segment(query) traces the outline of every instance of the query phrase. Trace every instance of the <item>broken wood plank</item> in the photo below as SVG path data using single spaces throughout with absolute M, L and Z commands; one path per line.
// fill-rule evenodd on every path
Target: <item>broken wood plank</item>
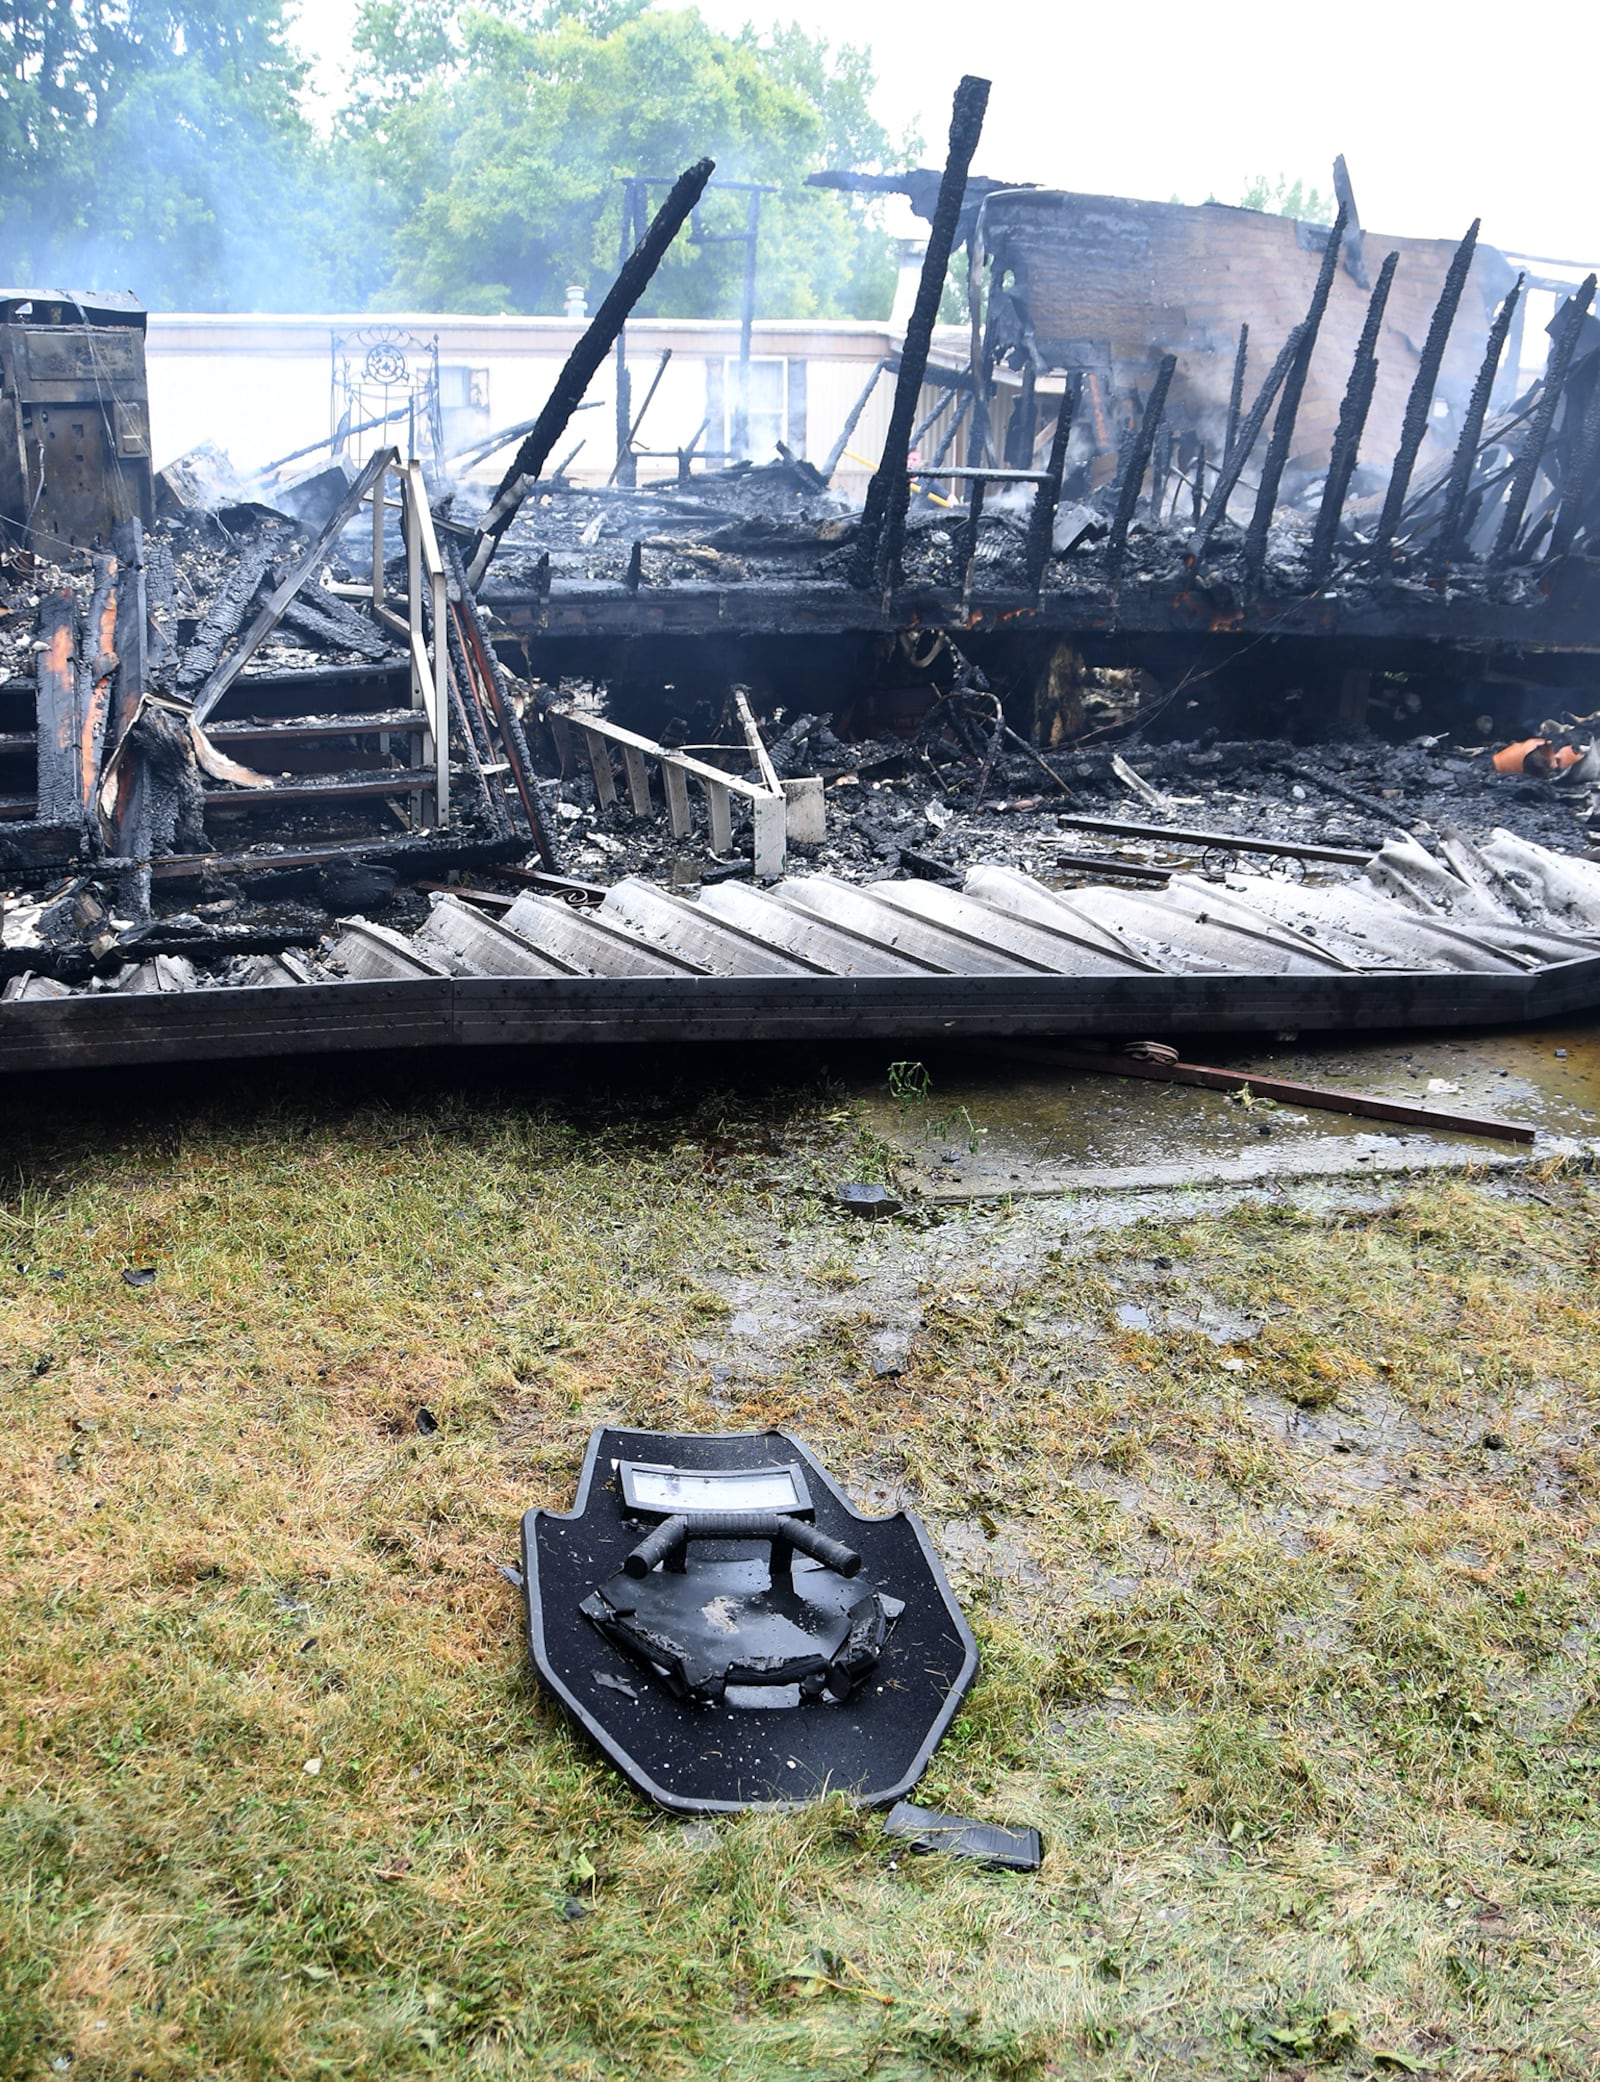
M 202 724 L 226 694 L 263 641 L 277 625 L 287 605 L 323 563 L 353 515 L 398 459 L 397 450 L 390 448 L 375 452 L 317 536 L 281 579 L 230 656 L 210 673 L 194 700 L 195 719 Z
M 1371 849 L 1362 850 L 1181 827 L 1168 827 L 1081 814 L 1060 813 L 1056 820 L 1059 825 L 1116 836 L 1167 841 L 1184 845 L 1198 845 L 1236 853 L 1268 855 L 1365 867 L 1372 856 Z
M 248 544 L 233 570 L 199 622 L 194 637 L 180 661 L 173 684 L 178 693 L 191 693 L 216 669 L 229 642 L 236 635 L 254 601 L 279 545 L 279 537 Z

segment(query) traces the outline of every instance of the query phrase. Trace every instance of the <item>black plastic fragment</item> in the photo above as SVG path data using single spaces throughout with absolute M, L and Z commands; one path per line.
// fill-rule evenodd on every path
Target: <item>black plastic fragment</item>
M 940 1852 L 997 1869 L 1029 1872 L 1038 1870 L 1042 1859 L 1040 1832 L 1030 1827 L 1015 1828 L 969 1820 L 921 1808 L 903 1799 L 895 1805 L 884 1822 L 884 1834 L 905 1841 L 909 1848 L 918 1853 Z
M 645 1796 L 678 1812 L 734 1812 L 753 1806 L 795 1806 L 837 1791 L 885 1809 L 911 1791 L 958 1708 L 977 1668 L 975 1645 L 923 1529 L 908 1513 L 862 1517 L 800 1443 L 784 1434 L 659 1434 L 605 1427 L 592 1436 L 572 1512 L 529 1511 L 522 1524 L 530 1656 L 539 1675 L 587 1734 Z M 790 1511 L 706 1509 L 707 1496 L 770 1495 L 786 1476 Z M 654 1534 L 669 1536 L 658 1560 L 641 1576 L 624 1565 Z M 690 1519 L 688 1539 L 672 1521 Z

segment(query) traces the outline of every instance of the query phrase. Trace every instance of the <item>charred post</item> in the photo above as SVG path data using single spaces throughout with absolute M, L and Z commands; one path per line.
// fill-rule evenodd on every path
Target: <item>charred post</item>
M 715 168 L 712 160 L 702 159 L 679 176 L 642 240 L 623 265 L 612 288 L 566 362 L 546 404 L 501 481 L 473 546 L 467 572 L 473 589 L 480 585 L 493 555 L 629 315 L 652 280 L 668 248 L 697 203 Z
M 1331 567 L 1340 522 L 1375 389 L 1378 366 L 1376 349 L 1399 256 L 1393 251 L 1386 256 L 1371 295 L 1341 407 L 1331 453 L 1330 466 L 1314 532 L 1309 561 L 1309 576 L 1314 587 L 1323 584 Z
M 884 562 L 892 573 L 909 496 L 906 473 L 910 436 L 964 197 L 970 164 L 980 138 L 991 83 L 971 75 L 962 78 L 954 97 L 947 155 L 918 290 L 901 355 L 895 396 L 881 460 L 868 486 L 850 578 L 858 588 L 873 585 Z
M 1112 582 L 1119 575 L 1125 554 L 1128 529 L 1131 523 L 1177 364 L 1177 356 L 1170 354 L 1163 357 L 1137 432 L 1130 446 L 1106 551 L 1106 572 Z
M 1309 369 L 1339 259 L 1349 212 L 1342 203 L 1325 249 L 1301 334 L 1301 343 L 1286 376 L 1245 545 L 1246 568 L 1257 574 L 1265 562 L 1267 536 L 1290 448 Z
M 1563 558 L 1572 552 L 1600 467 L 1600 371 L 1593 377 L 1590 396 L 1577 437 L 1570 466 L 1563 477 L 1561 503 L 1557 512 L 1550 543 L 1550 556 Z
M 77 650 L 78 618 L 75 596 L 69 589 L 46 593 L 40 607 L 36 675 L 36 817 L 41 823 L 67 824 L 76 820 L 82 807 L 82 780 L 78 748 L 80 711 Z
M 1066 381 L 1056 422 L 1047 469 L 1047 480 L 1038 487 L 1030 519 L 1026 553 L 1027 585 L 1037 598 L 1040 592 L 1051 549 L 1055 516 L 1058 507 L 1072 427 L 1081 389 L 1081 377 L 1075 374 Z
M 1564 307 L 1544 379 L 1542 391 L 1511 478 L 1506 504 L 1490 558 L 1491 566 L 1501 569 L 1511 561 L 1528 499 L 1546 445 L 1586 315 L 1596 292 L 1597 277 L 1591 273 Z
M 1405 499 L 1425 434 L 1443 357 L 1473 259 L 1480 220 L 1474 219 L 1451 261 L 1432 318 L 1406 408 L 1401 435 L 1383 507 L 1370 553 L 1377 562 L 1389 557 L 1401 523 Z
M 1243 410 L 1243 398 L 1248 359 L 1249 331 L 1248 322 L 1241 322 L 1232 375 L 1223 458 L 1224 464 L 1232 453 L 1238 438 Z
M 1268 374 L 1242 426 L 1234 446 L 1221 467 L 1211 501 L 1189 544 L 1188 555 L 1193 562 L 1202 557 L 1216 528 L 1226 514 L 1229 500 L 1296 354 L 1304 331 L 1298 325 L 1290 334 Z
M 1439 572 L 1461 556 L 1464 546 L 1461 541 L 1462 523 L 1487 411 L 1505 345 L 1526 277 L 1520 273 L 1493 321 L 1452 462 L 1434 553 L 1434 569 Z

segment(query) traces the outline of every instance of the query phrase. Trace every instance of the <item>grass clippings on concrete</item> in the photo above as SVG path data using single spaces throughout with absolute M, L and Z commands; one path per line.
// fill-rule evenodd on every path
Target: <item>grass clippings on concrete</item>
M 1255 1204 L 1096 1229 L 1068 1202 L 917 1224 L 851 1224 L 821 1188 L 880 1157 L 829 1100 L 761 1091 L 596 1103 L 410 1093 L 355 1104 L 352 1079 L 80 1114 L 59 1092 L 27 1124 L 1 1210 L 0 2074 L 77 2080 L 535 2075 L 568 2078 L 1406 2076 L 1539 2082 L 1600 2072 L 1596 1671 L 1600 1194 L 1586 1178 L 1432 1184 L 1346 1214 Z M 863 1498 L 914 1503 L 932 1523 L 984 1649 L 984 1673 L 921 1790 L 932 1805 L 1041 1828 L 1048 1855 L 1033 1878 L 908 1857 L 849 1805 L 688 1825 L 643 1806 L 535 1691 L 515 1592 L 498 1572 L 530 1503 L 566 1504 L 590 1428 L 605 1420 L 712 1429 L 789 1425 Z M 751 1302 L 782 1328 L 738 1355 Z M 872 1364 L 887 1322 L 906 1331 L 897 1368 Z

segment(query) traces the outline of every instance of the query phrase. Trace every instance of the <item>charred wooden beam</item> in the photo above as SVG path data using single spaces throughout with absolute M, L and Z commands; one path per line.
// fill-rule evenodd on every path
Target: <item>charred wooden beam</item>
M 119 568 L 115 555 L 97 551 L 93 555 L 94 584 L 83 635 L 82 707 L 79 719 L 78 767 L 82 807 L 87 811 L 92 804 L 103 755 L 117 662 L 116 635 L 118 612 Z
M 80 722 L 79 667 L 77 653 L 78 619 L 76 598 L 70 590 L 63 589 L 45 594 L 40 607 L 36 671 L 37 775 L 35 816 L 41 823 L 68 824 L 78 820 L 84 800 L 79 752 Z
M 1502 568 L 1510 563 L 1532 485 L 1547 444 L 1554 417 L 1588 309 L 1596 293 L 1597 277 L 1591 273 L 1563 308 L 1538 401 L 1512 474 L 1500 526 L 1489 560 L 1491 567 Z
M 826 483 L 830 481 L 845 453 L 859 421 L 882 375 L 893 365 L 891 357 L 885 357 L 875 364 L 867 381 L 847 414 L 842 428 L 822 468 L 822 475 Z
M 1301 343 L 1286 375 L 1245 544 L 1246 567 L 1259 573 L 1265 561 L 1267 539 L 1315 346 L 1338 264 L 1343 236 L 1349 217 L 1342 203 L 1327 243 L 1301 333 Z
M 954 95 L 947 153 L 916 298 L 904 342 L 889 425 L 879 465 L 868 486 L 857 544 L 849 573 L 852 584 L 865 589 L 879 579 L 880 568 L 893 575 L 909 494 L 906 470 L 912 428 L 972 160 L 981 133 L 990 90 L 988 80 L 964 75 Z
M 1441 571 L 1462 554 L 1462 522 L 1487 411 L 1514 313 L 1518 306 L 1525 276 L 1520 273 L 1493 320 L 1453 458 L 1432 560 L 1436 571 Z
M 1600 469 L 1600 371 L 1593 376 L 1589 401 L 1574 445 L 1571 464 L 1563 479 L 1561 501 L 1555 520 L 1550 546 L 1551 557 L 1568 556 L 1572 551 Z
M 174 680 L 179 693 L 197 689 L 217 667 L 227 646 L 242 626 L 272 562 L 277 543 L 270 538 L 248 545 L 221 589 L 200 620 L 193 639 L 179 663 Z
M 114 749 L 131 726 L 150 683 L 152 649 L 146 567 L 146 549 L 142 524 L 137 517 L 118 524 L 112 536 L 121 576 L 115 638 L 118 663 L 110 733 Z M 118 879 L 118 910 L 137 921 L 150 916 L 148 785 L 141 760 L 121 761 L 117 770 L 115 808 L 110 821 L 117 855 L 131 863 Z
M 1243 409 L 1243 398 L 1248 359 L 1249 324 L 1242 322 L 1233 367 L 1223 458 L 1224 464 L 1232 454 L 1239 434 Z
M 1187 553 L 1192 562 L 1202 557 L 1217 526 L 1226 514 L 1229 500 L 1299 348 L 1304 328 L 1297 325 L 1291 332 L 1267 376 L 1258 395 L 1240 429 L 1238 438 L 1223 464 L 1209 505 L 1191 540 Z
M 325 562 L 329 553 L 364 500 L 381 484 L 385 473 L 398 459 L 395 449 L 378 450 L 367 462 L 311 545 L 304 550 L 274 589 L 229 657 L 213 669 L 194 698 L 194 718 L 202 724 L 228 691 L 255 652 L 278 623 L 288 605 Z
M 1445 350 L 1473 260 L 1480 221 L 1475 218 L 1452 258 L 1430 324 L 1404 414 L 1401 435 L 1385 499 L 1371 547 L 1373 560 L 1382 560 L 1391 556 L 1414 466 L 1424 438 Z
M 1338 530 L 1375 389 L 1378 366 L 1376 350 L 1384 315 L 1399 256 L 1394 251 L 1386 256 L 1371 295 L 1342 404 L 1331 452 L 1330 465 L 1313 537 L 1308 572 L 1314 587 L 1323 584 L 1331 567 Z
M 464 562 L 454 541 L 447 541 L 444 554 L 458 596 L 454 611 L 459 613 L 461 638 L 493 708 L 500 739 L 511 768 L 513 782 L 540 859 L 547 870 L 556 873 L 559 864 L 554 842 L 543 812 L 530 753 L 502 663 L 485 631 L 476 599 L 466 581 Z M 548 586 L 548 556 L 545 558 L 545 582 Z
M 1075 373 L 1065 383 L 1051 446 L 1046 479 L 1038 488 L 1030 517 L 1026 549 L 1027 584 L 1036 597 L 1040 592 L 1051 549 L 1055 517 L 1058 507 L 1073 422 L 1081 390 L 1081 377 Z
M 1106 550 L 1106 576 L 1114 582 L 1124 562 L 1128 530 L 1133 517 L 1177 363 L 1177 356 L 1169 353 L 1162 358 L 1137 431 L 1130 444 Z
M 672 242 L 698 202 L 714 170 L 714 162 L 703 158 L 680 175 L 640 241 L 623 265 L 597 313 L 568 358 L 537 421 L 510 464 L 482 521 L 467 567 L 471 588 L 480 586 L 493 555 L 629 315 L 649 285 Z

